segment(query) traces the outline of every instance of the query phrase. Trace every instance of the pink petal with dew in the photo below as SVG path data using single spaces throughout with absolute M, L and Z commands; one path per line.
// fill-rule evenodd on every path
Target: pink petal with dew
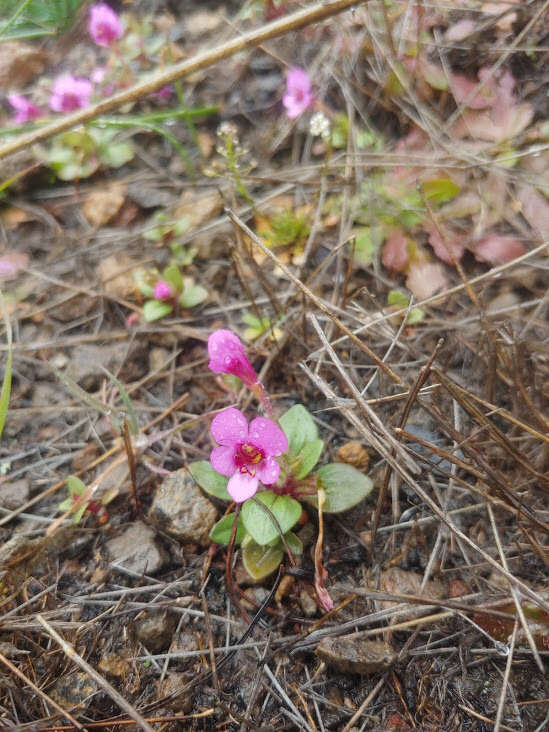
M 389 269 L 399 272 L 403 272 L 407 267 L 409 263 L 408 238 L 398 229 L 387 238 L 383 247 L 382 261 L 383 265 Z
M 474 250 L 476 261 L 486 262 L 493 264 L 503 264 L 513 260 L 525 253 L 525 247 L 519 240 L 514 237 L 496 234 L 490 234 L 474 244 Z
M 429 262 L 417 262 L 410 265 L 408 276 L 406 281 L 406 285 L 414 295 L 417 300 L 427 299 L 439 291 L 445 289 L 448 285 L 448 283 L 443 266 L 440 264 Z
M 276 423 L 269 419 L 261 417 L 257 417 L 250 423 L 249 434 L 249 439 L 252 444 L 260 449 L 267 455 L 276 456 L 281 455 L 288 450 L 288 441 L 284 432 Z
M 227 491 L 234 501 L 240 503 L 252 497 L 257 492 L 258 486 L 258 479 L 255 475 L 253 477 L 246 473 L 237 472 L 229 479 L 227 487 Z
M 266 485 L 270 485 L 276 482 L 280 474 L 280 466 L 275 458 L 270 456 L 257 465 L 256 475 L 260 482 Z
M 236 444 L 244 442 L 248 436 L 248 426 L 247 421 L 243 414 L 236 408 L 228 408 L 214 417 L 211 426 L 211 433 L 218 444 L 225 446 L 232 446 Z
M 214 448 L 210 455 L 210 461 L 214 470 L 224 476 L 232 476 L 238 468 L 234 460 L 235 452 L 234 446 L 221 446 Z
M 208 342 L 208 351 L 210 358 L 209 368 L 216 373 L 227 373 L 226 369 L 227 357 L 233 358 L 246 358 L 244 347 L 238 336 L 231 331 L 223 329 L 215 330 L 209 337 Z

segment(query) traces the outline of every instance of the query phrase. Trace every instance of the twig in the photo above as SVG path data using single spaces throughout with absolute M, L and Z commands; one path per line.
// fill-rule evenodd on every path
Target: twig
M 276 38 L 329 18 L 365 1 L 366 0 L 334 0 L 303 9 L 274 21 L 231 40 L 216 48 L 207 50 L 157 73 L 127 89 L 117 93 L 102 101 L 56 120 L 36 130 L 19 136 L 0 146 L 0 159 L 20 150 L 26 149 L 39 142 L 119 108 L 130 102 L 134 102 L 174 82 L 244 50 L 254 48 L 268 40 Z
M 135 721 L 140 728 L 146 732 L 154 732 L 153 728 L 149 724 L 137 711 L 133 706 L 122 697 L 116 689 L 82 658 L 77 654 L 72 646 L 62 638 L 46 620 L 38 613 L 35 618 L 46 631 L 61 647 L 64 652 L 72 661 L 86 672 L 111 698 L 123 710 Z

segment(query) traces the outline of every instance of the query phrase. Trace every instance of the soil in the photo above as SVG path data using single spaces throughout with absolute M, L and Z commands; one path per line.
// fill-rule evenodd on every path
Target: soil
M 508 25 L 484 3 L 401 7 L 370 4 L 233 56 L 185 81 L 186 104 L 219 109 L 195 123 L 200 143 L 179 118 L 168 129 L 188 150 L 195 174 L 166 138 L 148 130 L 131 131 L 136 156 L 121 168 L 101 169 L 87 179 L 62 182 L 28 150 L 2 162 L 2 178 L 32 167 L 4 192 L 0 213 L 3 255 L 17 253 L 29 258 L 1 287 L 13 334 L 13 377 L 9 408 L 0 447 L 0 727 L 14 730 L 131 729 L 180 730 L 542 730 L 547 723 L 549 630 L 548 539 L 547 248 L 546 113 L 543 6 L 538 0 L 515 8 Z M 209 427 L 214 412 L 236 404 L 252 418 L 259 408 L 247 392 L 208 370 L 207 338 L 216 328 L 230 328 L 244 338 L 244 313 L 267 318 L 280 330 L 246 342 L 247 353 L 269 392 L 277 416 L 298 402 L 313 414 L 325 445 L 321 463 L 345 460 L 370 476 L 375 488 L 365 500 L 344 513 L 324 516 L 323 562 L 334 609 L 326 613 L 314 585 L 319 514 L 308 504 L 297 531 L 306 549 L 296 568 L 284 559 L 280 572 L 254 584 L 235 555 L 230 588 L 226 587 L 226 549 L 208 541 L 205 524 L 222 516 L 228 504 L 196 493 L 187 465 L 208 458 L 213 445 Z M 423 221 L 405 232 L 444 273 L 445 287 L 428 293 L 406 289 L 406 272 L 388 268 L 380 246 L 366 263 L 351 241 L 394 214 L 395 200 L 367 187 L 381 175 L 403 169 L 406 194 L 422 189 L 422 157 L 439 178 L 453 177 L 468 200 L 449 222 L 432 201 L 433 217 L 467 245 L 458 269 L 427 245 L 432 226 L 420 196 Z M 407 94 L 396 92 L 394 48 L 427 16 L 423 32 L 432 34 L 429 61 L 477 81 L 478 70 L 499 60 L 515 79 L 514 104 L 529 104 L 529 122 L 508 140 L 473 140 L 452 127 L 438 134 L 459 106 L 448 89 L 430 87 L 418 71 Z M 302 3 L 121 3 L 118 10 L 161 18 L 182 54 L 190 56 Z M 197 251 L 183 272 L 208 290 L 206 302 L 150 323 L 142 319 L 144 300 L 132 276 L 137 269 L 168 266 L 169 240 L 147 238 L 159 211 L 188 222 L 180 243 Z M 349 134 L 341 148 L 309 133 L 310 110 L 296 121 L 287 120 L 281 102 L 288 66 L 306 67 L 315 80 L 315 94 L 331 121 L 346 113 Z M 73 37 L 35 41 L 56 71 L 94 53 L 82 13 Z M 221 122 L 234 123 L 242 148 L 241 173 L 252 207 L 217 151 Z M 499 264 L 476 256 L 475 244 L 493 232 L 520 242 L 522 255 Z M 81 477 L 93 500 L 78 526 L 60 508 L 69 474 Z M 305 239 L 280 245 L 272 231 L 276 214 L 289 209 L 309 222 Z M 423 302 L 421 320 L 407 325 L 386 300 L 394 288 Z M 445 34 L 463 19 L 475 24 L 468 38 L 447 42 Z M 159 99 L 138 102 L 131 114 L 165 109 Z M 270 255 L 249 237 L 244 225 L 271 242 Z M 130 435 L 131 416 L 123 392 L 128 395 L 142 437 Z M 415 120 L 427 142 L 414 149 Z M 361 148 L 359 133 L 372 133 L 372 145 Z M 334 346 L 335 353 L 323 347 L 318 328 Z M 502 157 L 517 153 L 520 159 L 507 167 Z

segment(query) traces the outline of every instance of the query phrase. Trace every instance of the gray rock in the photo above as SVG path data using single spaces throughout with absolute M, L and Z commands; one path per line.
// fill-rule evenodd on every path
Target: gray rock
M 167 649 L 170 645 L 177 623 L 177 619 L 176 615 L 166 610 L 154 611 L 136 622 L 135 628 L 137 637 L 147 649 L 153 652 L 159 652 Z
M 160 529 L 183 542 L 196 542 L 204 546 L 209 544 L 209 532 L 215 523 L 217 512 L 212 503 L 204 496 L 192 477 L 185 468 L 173 473 L 166 478 L 156 492 L 149 514 L 149 520 Z
M 82 344 L 75 347 L 72 352 L 65 374 L 87 390 L 95 388 L 99 385 L 101 379 L 107 378 L 101 367 L 104 367 L 117 376 L 122 381 L 132 381 L 142 377 L 147 369 L 144 347 L 139 341 L 135 341 L 129 349 L 127 342 L 121 342 L 94 344 Z
M 23 478 L 10 483 L 7 483 L 0 485 L 0 506 L 10 510 L 15 509 L 24 504 L 29 499 L 30 491 L 30 484 L 28 480 Z
M 80 708 L 88 706 L 98 688 L 86 672 L 76 672 L 76 673 L 63 676 L 57 680 L 53 688 L 48 691 L 52 699 L 65 709 Z
M 387 643 L 370 639 L 359 633 L 344 636 L 323 638 L 315 650 L 315 652 L 328 666 L 345 673 L 369 674 L 388 669 L 395 662 L 397 655 Z
M 106 542 L 106 551 L 110 560 L 137 574 L 152 574 L 158 571 L 166 561 L 166 555 L 158 546 L 155 540 L 155 531 L 141 521 L 137 521 L 125 530 L 121 535 Z

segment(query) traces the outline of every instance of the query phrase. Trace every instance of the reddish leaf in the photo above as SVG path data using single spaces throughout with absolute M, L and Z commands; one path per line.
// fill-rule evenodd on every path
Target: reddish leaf
M 486 262 L 493 264 L 503 264 L 513 260 L 525 253 L 525 247 L 519 240 L 511 236 L 496 234 L 490 234 L 474 244 L 474 250 L 476 261 Z
M 545 239 L 549 238 L 549 204 L 546 199 L 531 186 L 524 185 L 520 188 L 517 195 L 522 207 L 522 213 L 524 217 L 532 227 L 535 230 Z
M 465 248 L 455 237 L 451 232 L 443 231 L 445 235 L 444 239 L 436 228 L 433 227 L 430 231 L 428 240 L 438 258 L 448 264 L 453 264 L 449 251 L 452 253 L 455 262 L 460 260 L 464 254 Z
M 382 262 L 386 268 L 390 269 L 397 272 L 404 272 L 408 266 L 410 258 L 410 254 L 408 245 L 410 241 L 401 230 L 397 229 L 386 239 L 383 247 Z

